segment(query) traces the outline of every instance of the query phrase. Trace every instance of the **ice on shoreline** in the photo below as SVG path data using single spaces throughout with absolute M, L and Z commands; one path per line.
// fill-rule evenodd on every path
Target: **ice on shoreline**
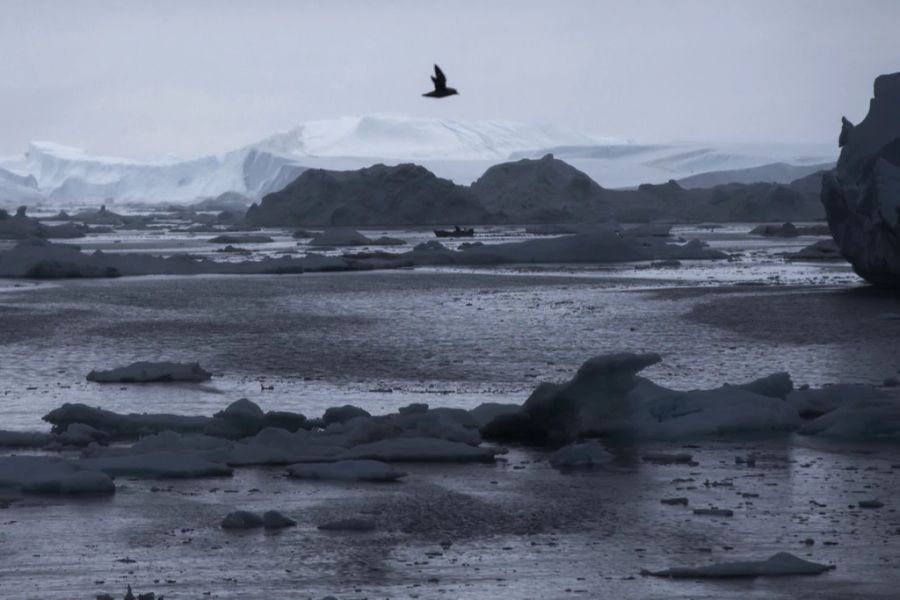
M 797 431 L 802 434 L 861 439 L 900 439 L 900 402 L 867 385 L 839 385 L 816 390 L 795 390 L 787 373 L 777 373 L 740 385 L 725 385 L 715 389 L 682 391 L 667 389 L 637 375 L 639 371 L 662 360 L 660 355 L 621 353 L 598 356 L 585 362 L 571 381 L 564 384 L 541 383 L 518 411 L 499 415 L 480 429 L 484 439 L 500 442 L 516 442 L 536 445 L 565 443 L 587 437 L 621 437 L 673 440 L 726 433 L 759 432 L 767 433 Z
M 288 467 L 288 473 L 291 477 L 299 479 L 349 481 L 388 482 L 396 481 L 407 476 L 405 472 L 397 470 L 387 463 L 373 460 L 342 460 L 331 463 L 318 463 L 296 464 Z
M 87 380 L 99 383 L 150 383 L 173 382 L 201 382 L 211 380 L 212 374 L 205 370 L 197 363 L 151 362 L 140 361 L 125 366 L 104 371 L 93 370 L 86 376 Z
M 802 575 L 816 575 L 834 569 L 834 566 L 807 561 L 786 552 L 780 552 L 765 560 L 719 563 L 701 567 L 678 567 L 657 571 L 642 570 L 641 574 L 659 577 L 672 578 L 695 578 L 699 579 Z
M 248 274 L 294 274 L 308 272 L 373 270 L 421 266 L 470 266 L 508 264 L 554 264 L 558 263 L 593 264 L 663 260 L 707 260 L 726 259 L 727 255 L 696 240 L 676 244 L 650 230 L 647 236 L 624 233 L 613 227 L 597 227 L 588 232 L 565 236 L 485 245 L 477 243 L 452 250 L 433 240 L 419 245 L 407 252 L 391 253 L 384 252 L 327 256 L 310 253 L 303 257 L 283 257 L 237 262 L 219 262 L 189 255 L 163 257 L 145 254 L 94 252 L 86 255 L 78 246 L 51 243 L 38 239 L 25 240 L 7 251 L 0 251 L 0 277 L 45 279 L 84 278 L 155 275 Z M 366 245 L 395 244 L 397 240 L 386 238 L 371 240 L 366 239 Z M 325 240 L 330 235 L 327 231 L 320 239 Z M 335 245 L 333 240 L 327 246 Z
M 616 460 L 605 444 L 611 440 L 629 439 L 674 441 L 713 435 L 747 432 L 770 435 L 792 433 L 850 439 L 900 441 L 900 404 L 894 396 L 871 386 L 842 384 L 818 389 L 795 389 L 789 374 L 777 373 L 738 385 L 724 385 L 714 389 L 681 391 L 668 389 L 638 375 L 641 370 L 662 360 L 658 354 L 617 353 L 597 356 L 585 362 L 568 383 L 540 383 L 522 405 L 485 404 L 471 410 L 429 407 L 425 404 L 409 404 L 394 413 L 374 416 L 350 404 L 329 408 L 321 418 L 309 419 L 299 414 L 265 410 L 247 398 L 235 401 L 211 417 L 162 414 L 121 414 L 77 404 L 65 404 L 43 418 L 54 426 L 52 434 L 0 432 L 0 446 L 52 450 L 84 448 L 81 460 L 34 463 L 50 475 L 41 485 L 62 493 L 78 493 L 81 479 L 103 487 L 96 475 L 73 475 L 76 471 L 142 478 L 186 478 L 231 475 L 234 468 L 258 465 L 286 466 L 291 478 L 348 481 L 394 481 L 406 476 L 391 463 L 494 462 L 507 448 L 487 445 L 482 441 L 531 445 L 557 451 L 547 455 L 550 465 L 561 470 L 599 466 Z M 15 476 L 10 476 L 8 486 L 28 486 Z M 134 440 L 130 446 L 105 445 L 116 440 Z
M 55 457 L 33 456 L 11 456 L 9 457 L 0 457 L 0 488 L 11 488 L 25 493 L 63 495 L 106 495 L 115 493 L 115 486 L 111 478 L 100 471 L 82 468 L 75 462 Z

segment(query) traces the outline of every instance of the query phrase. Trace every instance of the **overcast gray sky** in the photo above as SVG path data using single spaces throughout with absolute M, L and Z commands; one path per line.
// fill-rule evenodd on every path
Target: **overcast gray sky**
M 104 154 L 150 159 L 171 153 L 187 157 L 229 150 L 311 119 L 380 112 L 465 119 L 502 119 L 556 124 L 639 141 L 833 141 L 843 113 L 855 121 L 864 116 L 875 75 L 900 70 L 900 2 L 893 0 L 733 0 L 511 1 L 335 0 L 329 1 L 247 0 L 0 0 L 0 155 L 19 154 L 30 140 L 51 140 Z M 423 98 L 433 62 L 439 63 L 462 95 L 439 101 Z

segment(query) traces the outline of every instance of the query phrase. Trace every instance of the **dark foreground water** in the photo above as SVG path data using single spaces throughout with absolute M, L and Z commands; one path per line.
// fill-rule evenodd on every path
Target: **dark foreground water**
M 125 583 L 172 598 L 500 598 L 803 599 L 896 598 L 900 553 L 900 451 L 896 446 L 844 445 L 780 435 L 768 440 L 706 440 L 648 448 L 691 452 L 699 466 L 653 466 L 636 458 L 649 447 L 619 448 L 615 464 L 588 474 L 559 474 L 544 462 L 542 453 L 514 449 L 495 466 L 410 466 L 407 482 L 387 486 L 299 482 L 285 479 L 283 469 L 240 469 L 234 478 L 169 482 L 119 480 L 116 497 L 103 500 L 0 497 L 0 598 L 88 599 L 103 591 L 123 595 Z M 250 397 L 266 410 L 288 409 L 316 417 L 328 406 L 351 402 L 378 414 L 412 402 L 468 407 L 487 401 L 522 402 L 538 381 L 566 379 L 593 354 L 623 350 L 660 352 L 665 360 L 644 373 L 657 382 L 677 388 L 713 387 L 787 369 L 797 383 L 878 382 L 897 373 L 900 299 L 862 287 L 845 265 L 790 264 L 774 257 L 770 243 L 710 233 L 710 242 L 740 254 L 734 262 L 694 263 L 672 270 L 629 265 L 599 268 L 555 266 L 498 270 L 432 270 L 260 277 L 140 278 L 52 283 L 0 282 L 0 398 L 3 429 L 39 429 L 41 416 L 63 402 L 83 402 L 115 410 L 211 414 L 239 397 Z M 839 567 L 821 576 L 742 581 L 673 581 L 642 577 L 639 570 L 726 560 L 763 559 L 780 550 Z M 197 360 L 216 375 L 205 385 L 97 385 L 84 381 L 87 372 L 139 360 Z M 224 532 L 218 525 L 225 513 L 237 509 L 284 511 L 300 525 L 278 534 Z M 361 514 L 377 521 L 375 533 L 333 534 L 315 529 L 322 521 Z M 732 518 L 695 517 L 690 508 L 712 506 L 735 510 Z M 688 496 L 689 508 L 661 505 L 661 497 Z M 886 502 L 882 509 L 858 509 L 856 503 L 869 498 Z M 735 457 L 758 452 L 756 467 L 736 464 Z
M 166 482 L 121 481 L 113 499 L 79 501 L 26 498 L 0 512 L 0 598 L 91 599 L 98 593 L 113 592 L 120 599 L 127 584 L 171 598 L 289 599 L 335 597 L 342 599 L 376 598 L 547 599 L 577 598 L 818 600 L 893 599 L 900 581 L 900 517 L 894 508 L 900 475 L 900 452 L 895 448 L 808 447 L 801 440 L 784 439 L 763 441 L 707 441 L 680 450 L 692 453 L 699 466 L 656 466 L 640 462 L 636 449 L 621 449 L 618 462 L 587 474 L 559 474 L 541 460 L 541 453 L 514 450 L 496 465 L 410 466 L 408 482 L 387 485 L 302 482 L 285 478 L 283 469 L 241 469 L 232 478 Z M 781 550 L 838 567 L 822 575 L 727 581 L 668 580 L 641 576 L 639 571 L 723 561 L 763 559 Z M 278 533 L 223 531 L 218 522 L 234 509 L 280 510 L 299 521 L 298 526 Z M 378 528 L 370 533 L 329 533 L 315 527 L 325 521 L 357 515 L 373 518 Z M 711 506 L 733 509 L 733 518 L 694 516 L 691 509 Z M 887 502 L 883 509 L 859 509 L 856 502 L 876 498 Z M 661 498 L 687 496 L 689 507 L 662 505 Z M 735 465 L 735 457 L 758 453 L 756 466 Z
M 607 277 L 603 272 L 505 273 L 398 271 L 394 272 L 248 277 L 137 278 L 99 281 L 69 281 L 0 292 L 0 398 L 3 402 L 3 428 L 35 429 L 41 416 L 63 402 L 82 402 L 121 411 L 149 411 L 210 414 L 239 397 L 249 397 L 268 410 L 287 409 L 317 417 L 328 406 L 352 402 L 378 413 L 412 402 L 469 407 L 484 401 L 522 401 L 538 381 L 567 379 L 584 360 L 599 353 L 625 350 L 661 352 L 665 361 L 645 373 L 658 382 L 680 388 L 712 387 L 787 369 L 797 383 L 880 382 L 900 368 L 900 355 L 896 350 L 900 321 L 882 318 L 885 313 L 900 312 L 900 299 L 853 286 L 699 286 L 671 281 Z M 104 386 L 84 381 L 89 370 L 117 366 L 138 360 L 198 361 L 216 374 L 211 383 L 199 386 Z M 275 389 L 262 391 L 261 380 Z

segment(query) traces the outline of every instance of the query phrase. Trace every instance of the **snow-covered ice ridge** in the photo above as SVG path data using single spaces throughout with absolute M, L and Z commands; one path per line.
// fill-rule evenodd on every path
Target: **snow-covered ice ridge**
M 305 122 L 294 129 L 223 154 L 184 160 L 172 157 L 150 162 L 90 155 L 82 150 L 50 142 L 33 142 L 21 157 L 0 158 L 0 201 L 7 203 L 46 201 L 60 205 L 74 202 L 171 203 L 190 202 L 228 192 L 239 192 L 255 200 L 290 183 L 306 168 L 355 169 L 381 162 L 389 164 L 415 161 L 440 176 L 468 185 L 490 166 L 513 158 L 538 157 L 550 151 L 586 172 L 606 188 L 627 187 L 645 183 L 658 183 L 713 171 L 755 168 L 774 164 L 812 166 L 835 161 L 837 147 L 818 144 L 718 144 L 680 143 L 646 145 L 552 126 L 503 121 L 474 121 L 382 115 L 368 115 Z

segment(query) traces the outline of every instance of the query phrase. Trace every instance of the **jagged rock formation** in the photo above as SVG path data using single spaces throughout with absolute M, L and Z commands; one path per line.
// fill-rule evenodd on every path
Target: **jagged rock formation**
M 607 214 L 609 209 L 605 200 L 603 188 L 584 173 L 561 160 L 555 159 L 551 153 L 537 160 L 524 159 L 492 166 L 472 184 L 471 189 L 488 210 L 498 214 L 499 220 L 522 223 L 570 222 L 580 220 L 597 220 Z
M 874 95 L 865 119 L 855 126 L 844 117 L 839 140 L 842 149 L 836 171 L 824 176 L 821 197 L 832 234 L 841 252 L 861 277 L 874 284 L 885 287 L 900 288 L 900 72 L 875 78 Z
M 44 238 L 67 239 L 85 237 L 86 227 L 70 223 L 66 223 L 56 226 L 47 226 L 26 215 L 27 208 L 23 206 L 18 208 L 14 215 L 10 215 L 6 210 L 0 209 L 0 239 L 21 240 L 31 238 Z
M 549 154 L 539 159 L 525 159 L 490 167 L 469 189 L 436 177 L 423 167 L 409 164 L 392 167 L 381 165 L 355 171 L 308 170 L 283 190 L 266 196 L 260 205 L 251 207 L 247 214 L 248 224 L 266 226 L 345 226 L 512 223 L 519 224 L 550 223 L 592 223 L 616 220 L 621 222 L 776 221 L 821 219 L 824 215 L 819 196 L 821 173 L 810 175 L 786 185 L 765 183 L 720 185 L 707 189 L 685 189 L 676 182 L 640 185 L 637 190 L 611 190 L 603 188 L 582 172 Z
M 311 169 L 304 172 L 283 190 L 267 195 L 259 205 L 253 204 L 247 212 L 247 222 L 254 225 L 275 226 L 416 225 L 470 223 L 482 223 L 489 219 L 488 213 L 472 193 L 448 180 L 439 178 L 423 167 L 412 164 L 389 166 L 379 165 L 353 171 L 334 171 Z
M 472 185 L 472 190 L 487 209 L 495 213 L 497 221 L 515 223 L 558 223 L 613 220 L 624 222 L 647 222 L 656 220 L 672 222 L 721 221 L 812 220 L 823 217 L 821 205 L 818 199 L 821 173 L 806 176 L 790 184 L 755 183 L 751 184 L 730 183 L 709 188 L 686 189 L 673 180 L 663 184 L 644 184 L 633 190 L 605 190 L 584 173 L 549 154 L 538 160 L 523 160 L 493 166 Z

